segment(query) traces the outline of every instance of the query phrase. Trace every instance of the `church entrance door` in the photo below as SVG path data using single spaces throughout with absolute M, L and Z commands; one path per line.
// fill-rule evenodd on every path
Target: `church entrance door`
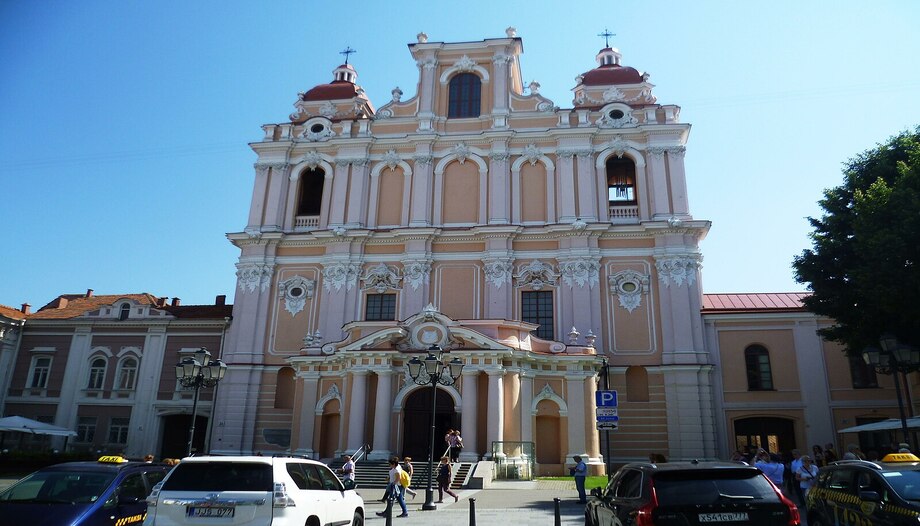
M 415 462 L 427 462 L 430 437 L 430 420 L 432 401 L 431 387 L 425 387 L 416 390 L 408 396 L 404 405 L 403 420 L 403 442 L 402 455 L 412 457 Z M 436 462 L 444 453 L 447 447 L 444 437 L 448 429 L 455 429 L 459 423 L 454 408 L 454 402 L 451 396 L 443 390 L 438 389 L 436 395 L 434 461 Z

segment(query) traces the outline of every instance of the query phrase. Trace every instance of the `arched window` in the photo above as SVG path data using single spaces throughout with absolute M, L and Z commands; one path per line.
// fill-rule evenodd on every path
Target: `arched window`
M 481 81 L 477 75 L 470 73 L 463 73 L 455 76 L 449 81 L 449 97 L 448 118 L 479 117 L 481 109 Z
M 606 161 L 606 169 L 609 205 L 626 204 L 632 204 L 636 202 L 636 171 L 635 164 L 630 158 L 622 158 L 612 157 Z
M 760 345 L 751 345 L 746 348 L 744 352 L 749 390 L 773 390 L 772 374 L 768 350 L 764 347 Z
M 125 303 L 120 308 L 119 320 L 127 320 L 129 317 L 130 312 L 130 308 L 131 308 L 129 304 Z
M 300 177 L 300 184 L 297 211 L 297 216 L 319 216 L 321 212 L 325 174 L 322 169 L 317 168 L 305 170 Z
M 87 386 L 88 389 L 102 389 L 104 384 L 106 369 L 106 359 L 99 357 L 92 359 L 91 364 L 89 378 Z
M 119 376 L 116 384 L 118 389 L 123 390 L 132 390 L 135 388 L 138 366 L 137 359 L 130 357 L 123 360 L 119 368 Z
M 283 367 L 278 372 L 274 404 L 274 408 L 293 409 L 295 383 L 295 373 L 293 368 L 287 367 Z

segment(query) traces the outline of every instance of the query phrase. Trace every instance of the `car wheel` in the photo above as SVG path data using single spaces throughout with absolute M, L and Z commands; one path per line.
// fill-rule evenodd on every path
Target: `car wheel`
M 352 521 L 352 526 L 363 526 L 364 524 L 364 518 L 360 511 L 356 510 Z

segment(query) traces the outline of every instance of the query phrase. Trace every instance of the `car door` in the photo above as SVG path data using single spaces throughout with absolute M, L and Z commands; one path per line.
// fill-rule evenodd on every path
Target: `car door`
M 642 487 L 643 475 L 641 471 L 633 469 L 621 469 L 615 480 L 611 481 L 601 500 L 603 505 L 597 507 L 598 525 L 603 526 L 628 526 L 635 523 L 635 513 L 641 504 Z
M 614 520 L 613 502 L 615 494 L 614 490 L 616 482 L 622 472 L 618 472 L 608 483 L 606 487 L 597 499 L 591 500 L 589 506 L 594 522 L 598 526 L 607 526 L 617 524 Z
M 118 484 L 115 490 L 104 504 L 99 513 L 110 521 L 99 521 L 98 524 L 116 524 L 120 526 L 134 524 L 139 524 L 143 521 L 147 506 L 145 499 L 149 492 L 142 472 L 128 473 Z
M 896 503 L 892 502 L 893 496 L 888 485 L 880 478 L 879 474 L 868 470 L 860 470 L 857 475 L 856 480 L 859 501 L 858 510 L 862 518 L 875 526 L 896 526 L 906 523 L 906 516 L 903 512 L 905 508 L 898 508 Z M 910 521 L 915 522 L 916 518 Z
M 329 515 L 327 521 L 331 523 L 348 524 L 352 521 L 354 511 L 345 498 L 344 491 L 345 491 L 341 481 L 329 468 L 319 465 L 313 465 L 322 480 L 324 493 L 323 498 L 326 503 L 326 508 Z
M 296 495 L 297 506 L 307 511 L 307 515 L 298 518 L 305 521 L 309 515 L 316 515 L 320 520 L 321 525 L 329 523 L 326 502 L 324 498 L 324 494 L 322 478 L 313 465 L 302 462 L 287 462 L 286 467 L 287 473 L 297 486 L 297 491 L 289 491 L 290 496 Z

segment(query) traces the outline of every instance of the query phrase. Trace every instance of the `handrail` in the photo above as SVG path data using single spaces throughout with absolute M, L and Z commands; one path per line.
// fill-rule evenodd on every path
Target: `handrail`
M 370 444 L 364 444 L 355 451 L 352 455 L 352 461 L 356 463 L 363 458 L 366 458 L 371 450 Z

